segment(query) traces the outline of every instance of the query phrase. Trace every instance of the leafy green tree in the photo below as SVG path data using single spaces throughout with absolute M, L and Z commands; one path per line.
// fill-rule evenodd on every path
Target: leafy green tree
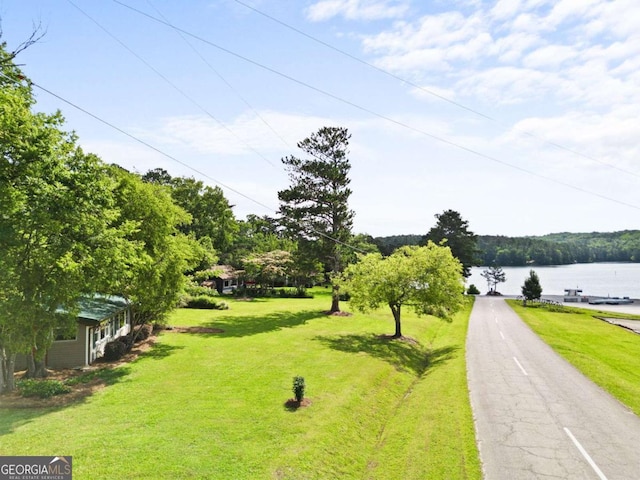
M 269 252 L 254 254 L 244 260 L 245 267 L 247 275 L 254 278 L 260 285 L 262 289 L 272 287 L 277 279 L 285 277 L 289 274 L 291 266 L 293 262 L 291 252 L 280 250 L 275 250 Z
M 461 215 L 457 212 L 453 210 L 447 210 L 440 214 L 436 214 L 437 223 L 427 234 L 424 242 L 431 241 L 437 244 L 444 242 L 450 248 L 453 255 L 460 261 L 463 266 L 463 274 L 465 278 L 470 276 L 471 267 L 479 264 L 477 244 L 477 236 L 469 228 L 468 221 L 462 219 Z
M 118 212 L 113 202 L 112 183 L 105 166 L 97 157 L 85 154 L 76 144 L 76 136 L 62 131 L 63 119 L 60 113 L 50 115 L 30 112 L 35 101 L 27 83 L 21 81 L 21 73 L 8 60 L 4 49 L 0 48 L 0 67 L 3 73 L 17 80 L 13 83 L 3 80 L 0 86 L 0 236 L 0 328 L 2 332 L 0 350 L 5 387 L 13 389 L 13 367 L 16 353 L 31 355 L 29 376 L 44 376 L 44 356 L 53 339 L 53 331 L 59 328 L 67 329 L 74 323 L 78 300 L 82 295 L 108 289 L 113 279 L 125 266 L 126 245 L 125 232 L 117 223 Z
M 155 185 L 169 187 L 174 202 L 190 214 L 192 221 L 181 224 L 180 229 L 183 233 L 192 235 L 199 240 L 209 238 L 212 246 L 224 260 L 232 245 L 240 227 L 234 216 L 232 208 L 220 187 L 207 186 L 201 181 L 185 177 L 172 177 L 165 169 L 153 169 L 141 176 L 144 181 Z
M 215 260 L 211 245 L 204 244 L 181 231 L 181 227 L 190 222 L 191 218 L 186 211 L 174 203 L 169 190 L 157 184 L 145 183 L 137 176 L 117 167 L 112 167 L 111 174 L 116 182 L 115 200 L 120 212 L 119 222 L 130 232 L 127 236 L 128 244 L 134 251 L 125 273 L 118 278 L 117 290 L 126 296 L 132 305 L 135 323 L 160 322 L 171 309 L 177 305 L 181 293 L 187 281 L 184 273 L 191 270 L 205 258 Z
M 293 253 L 296 248 L 296 242 L 290 238 L 286 238 L 276 220 L 267 216 L 260 217 L 256 215 L 250 214 L 245 219 L 238 222 L 239 230 L 225 258 L 225 262 L 230 264 L 237 268 L 244 268 L 243 260 L 253 254 L 259 253 L 263 253 L 275 250 L 285 250 Z
M 378 253 L 373 253 L 363 256 L 360 262 L 347 266 L 342 276 L 342 286 L 350 295 L 350 305 L 359 311 L 367 312 L 382 305 L 388 305 L 392 312 L 395 324 L 394 338 L 402 338 L 401 319 L 401 310 L 404 305 L 410 306 L 418 315 L 434 315 L 438 317 L 448 319 L 463 306 L 463 296 L 464 286 L 461 263 L 453 257 L 449 248 L 437 245 L 429 241 L 425 247 L 401 247 L 385 259 Z
M 290 188 L 277 192 L 280 203 L 279 214 L 283 225 L 298 238 L 314 241 L 316 258 L 324 263 L 326 271 L 331 279 L 344 269 L 344 261 L 341 247 L 350 240 L 354 214 L 348 207 L 348 201 L 351 194 L 349 172 L 351 167 L 347 156 L 350 136 L 346 128 L 332 127 L 323 127 L 309 137 L 298 143 L 298 147 L 309 157 L 305 158 L 290 156 L 281 159 L 289 172 Z M 339 312 L 339 287 L 333 279 L 333 288 L 331 312 Z
M 506 281 L 506 275 L 501 266 L 492 266 L 482 271 L 481 276 L 487 280 L 489 290 L 489 294 L 497 294 L 497 287 L 498 283 L 502 283 Z
M 527 300 L 536 300 L 540 299 L 542 292 L 542 288 L 538 276 L 534 270 L 530 270 L 529 277 L 526 278 L 522 287 L 521 290 L 525 300 L 525 305 Z

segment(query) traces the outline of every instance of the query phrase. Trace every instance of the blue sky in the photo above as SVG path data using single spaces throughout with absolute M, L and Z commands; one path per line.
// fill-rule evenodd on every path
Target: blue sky
M 635 0 L 438 0 L 189 0 L 183 1 L 139 0 L 44 0 L 36 2 L 0 0 L 3 40 L 13 49 L 30 34 L 34 23 L 41 23 L 47 35 L 16 57 L 27 76 L 40 85 L 162 151 L 166 156 L 108 127 L 49 94 L 36 89 L 39 112 L 60 109 L 85 150 L 98 154 L 102 159 L 142 173 L 154 167 L 222 186 L 239 219 L 249 213 L 273 215 L 278 206 L 277 192 L 289 184 L 279 159 L 300 152 L 295 144 L 323 126 L 345 126 L 352 135 L 350 149 L 352 188 L 351 206 L 356 212 L 355 231 L 376 236 L 427 232 L 435 223 L 434 215 L 448 209 L 456 209 L 478 234 L 533 235 L 564 231 L 609 231 L 640 228 L 640 3 Z M 346 53 L 349 57 L 282 25 L 282 22 Z M 142 15 L 131 7 L 179 27 L 185 34 Z

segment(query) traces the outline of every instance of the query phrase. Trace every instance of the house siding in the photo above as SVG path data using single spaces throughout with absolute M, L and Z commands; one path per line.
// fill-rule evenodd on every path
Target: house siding
M 45 364 L 48 368 L 57 369 L 85 367 L 104 355 L 104 347 L 108 342 L 128 334 L 131 330 L 131 313 L 129 308 L 125 308 L 98 322 L 89 319 L 79 318 L 77 323 L 76 338 L 71 340 L 62 340 L 54 341 L 49 349 L 45 358 Z M 19 354 L 16 359 L 16 371 L 27 369 L 27 357 Z
M 52 368 L 71 368 L 85 366 L 85 352 L 86 326 L 78 324 L 76 338 L 75 340 L 64 340 L 54 341 L 47 354 L 46 359 L 46 366 Z

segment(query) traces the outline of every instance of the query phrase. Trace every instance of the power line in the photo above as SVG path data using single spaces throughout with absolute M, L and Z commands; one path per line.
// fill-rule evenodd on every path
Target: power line
M 266 205 L 233 188 L 184 162 L 160 149 L 108 121 L 72 102 L 36 83 L 30 80 L 27 80 L 29 84 L 39 89 L 52 96 L 114 130 L 141 144 L 150 149 L 174 162 L 175 162 L 208 179 L 230 191 L 270 211 L 275 212 L 273 208 Z M 13 83 L 19 83 L 14 79 L 1 72 L 0 75 Z
M 37 88 L 52 96 L 114 130 L 141 144 L 146 147 L 175 162 L 208 179 L 230 191 L 276 214 L 277 210 L 231 187 L 203 172 L 182 161 L 108 121 L 53 92 L 30 80 L 26 80 L 29 85 Z M 324 233 L 306 225 L 304 228 L 309 232 L 329 240 L 363 254 L 367 252 Z M 19 85 L 22 78 L 17 80 L 7 76 L 4 72 L 0 71 L 0 77 L 3 77 L 12 83 Z
M 265 126 L 287 147 L 290 148 L 289 144 L 276 130 L 239 92 L 218 70 L 213 67 L 213 66 L 187 38 L 182 32 L 176 30 L 176 32 L 180 37 L 213 73 L 244 103 Z M 148 0 L 146 1 L 165 21 L 169 22 L 166 16 Z
M 220 125 L 224 129 L 236 138 L 239 142 L 243 144 L 253 152 L 273 167 L 276 167 L 276 165 L 241 138 L 224 123 L 213 115 L 199 103 L 185 92 L 149 63 L 108 30 L 96 20 L 78 6 L 71 0 L 67 0 L 68 2 L 115 41 L 119 44 L 152 71 L 181 95 L 199 109 L 206 115 Z
M 589 190 L 536 172 L 513 164 L 433 134 L 426 131 L 370 109 L 291 76 L 231 50 L 149 14 L 126 4 L 118 0 L 112 0 L 116 3 L 136 13 L 184 34 L 221 51 L 283 78 L 297 84 L 371 115 L 406 129 L 479 157 L 502 165 L 550 182 L 621 205 L 640 210 L 640 206 L 635 205 L 600 194 Z
M 340 54 L 352 60 L 375 70 L 383 74 L 448 103 L 466 111 L 493 122 L 505 128 L 510 128 L 510 126 L 493 117 L 437 93 L 427 88 L 375 65 L 365 60 L 324 41 L 297 28 L 240 0 L 233 0 L 238 4 L 290 30 L 315 42 Z M 640 174 L 619 167 L 578 151 L 556 142 L 551 141 L 528 131 L 513 127 L 515 131 L 543 143 L 575 155 L 609 167 L 624 173 L 640 178 Z

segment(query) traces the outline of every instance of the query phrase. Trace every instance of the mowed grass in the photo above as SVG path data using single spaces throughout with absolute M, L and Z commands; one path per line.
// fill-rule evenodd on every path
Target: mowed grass
M 389 341 L 378 337 L 393 330 L 390 311 L 344 317 L 323 315 L 331 301 L 323 291 L 313 299 L 278 299 L 249 302 L 231 301 L 229 311 L 177 310 L 169 323 L 182 326 L 203 326 L 225 330 L 219 334 L 162 333 L 154 349 L 126 367 L 116 382 L 78 404 L 56 409 L 0 410 L 0 455 L 72 455 L 75 479 L 149 478 L 234 479 L 480 479 L 481 475 L 466 382 L 464 344 L 471 305 L 450 323 L 429 317 L 419 319 L 405 311 L 404 333 L 419 343 Z M 295 374 L 305 377 L 310 405 L 296 410 L 287 406 Z
M 509 303 L 519 316 L 548 344 L 558 353 L 577 368 L 586 376 L 630 408 L 640 416 L 640 335 L 598 319 L 593 316 L 615 317 L 620 315 L 592 310 L 572 308 L 566 313 L 552 312 L 544 308 L 525 308 L 518 302 L 510 299 Z M 634 318 L 626 314 L 625 318 Z

